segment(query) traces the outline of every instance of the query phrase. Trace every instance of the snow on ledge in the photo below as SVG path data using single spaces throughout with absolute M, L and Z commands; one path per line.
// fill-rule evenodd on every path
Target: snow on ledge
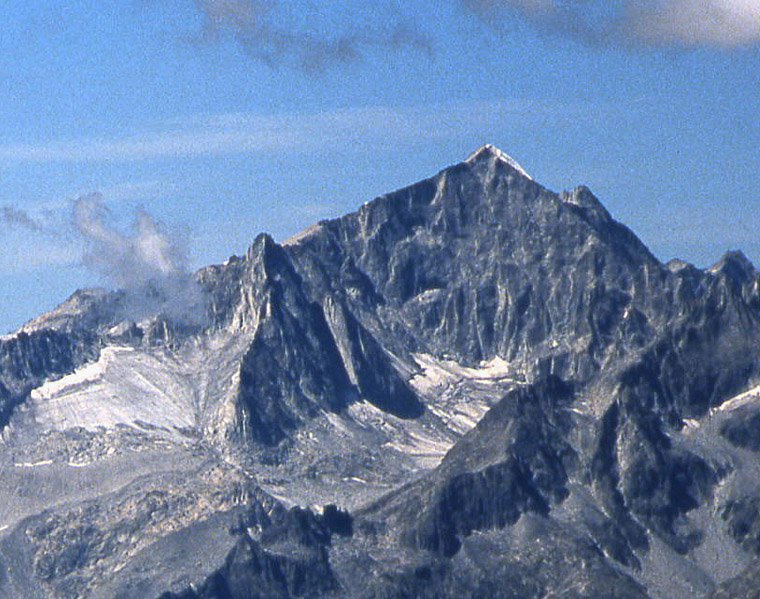
M 759 385 L 751 389 L 725 401 L 719 406 L 713 409 L 717 412 L 721 412 L 732 411 L 745 405 L 753 403 L 760 403 L 760 385 Z
M 321 223 L 317 222 L 294 234 L 282 241 L 279 245 L 286 246 L 297 245 L 301 242 L 307 239 L 322 229 Z

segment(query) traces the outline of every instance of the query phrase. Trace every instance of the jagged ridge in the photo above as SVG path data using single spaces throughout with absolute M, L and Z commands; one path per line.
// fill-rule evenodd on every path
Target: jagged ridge
M 535 183 L 512 158 L 488 145 L 431 178 L 368 202 L 355 213 L 318 224 L 280 245 L 264 234 L 242 256 L 202 270 L 194 278 L 205 294 L 203 318 L 187 323 L 173 313 L 154 313 L 137 322 L 126 317 L 121 293 L 79 294 L 59 310 L 0 342 L 0 394 L 6 422 L 15 406 L 28 406 L 33 388 L 97 358 L 103 345 L 118 343 L 190 364 L 172 367 L 198 392 L 186 400 L 196 412 L 192 431 L 143 430 L 177 445 L 185 434 L 197 456 L 236 464 L 235 476 L 254 476 L 288 500 L 330 497 L 342 503 L 374 473 L 376 487 L 359 502 L 350 536 L 330 542 L 319 514 L 299 511 L 285 528 L 263 517 L 233 531 L 236 539 L 225 563 L 193 590 L 172 589 L 168 597 L 245 597 L 256 591 L 274 596 L 355 597 L 541 597 L 563 590 L 579 597 L 676 598 L 687 592 L 701 597 L 750 584 L 751 575 L 741 569 L 759 550 L 758 476 L 747 457 L 758 447 L 750 426 L 760 412 L 753 393 L 725 403 L 758 381 L 760 278 L 745 256 L 732 251 L 704 272 L 680 261 L 664 265 L 583 186 L 558 195 Z M 399 456 L 399 438 L 410 445 L 457 438 L 440 411 L 452 394 L 463 408 L 483 397 L 496 406 L 452 448 L 438 466 L 421 474 Z M 465 374 L 497 359 L 509 364 L 510 379 L 443 382 L 423 369 L 421 356 Z M 83 587 L 76 566 L 46 583 L 51 596 Z M 218 505 L 244 512 L 262 510 L 241 498 Z M 292 531 L 317 530 L 317 540 L 293 542 Z M 735 556 L 729 565 L 710 562 L 710 550 Z M 24 431 L 23 409 L 11 420 Z M 179 515 L 167 527 L 187 525 Z

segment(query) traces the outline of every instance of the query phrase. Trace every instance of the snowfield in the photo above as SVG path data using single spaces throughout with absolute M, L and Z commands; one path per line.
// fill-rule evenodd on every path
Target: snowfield
M 103 349 L 99 360 L 55 381 L 49 381 L 31 392 L 34 419 L 46 430 L 63 430 L 79 427 L 92 431 L 102 427 L 112 428 L 120 424 L 141 428 L 156 427 L 169 431 L 196 426 L 197 399 L 190 371 L 165 351 L 155 355 L 129 347 L 111 346 Z

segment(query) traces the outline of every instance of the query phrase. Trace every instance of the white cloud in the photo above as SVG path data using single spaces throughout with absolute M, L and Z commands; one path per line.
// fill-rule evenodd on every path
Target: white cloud
M 0 222 L 4 233 L 2 242 L 16 245 L 15 251 L 3 252 L 12 259 L 0 260 L 0 269 L 16 271 L 25 263 L 32 267 L 62 264 L 83 263 L 115 286 L 140 286 L 148 283 L 181 277 L 188 272 L 186 241 L 179 235 L 170 233 L 148 213 L 143 210 L 136 210 L 131 232 L 124 233 L 111 222 L 111 216 L 100 192 L 81 196 L 65 208 L 68 215 L 62 210 L 49 210 L 40 215 L 10 205 L 0 206 Z M 18 246 L 25 247 L 25 251 L 18 251 Z
M 132 234 L 124 234 L 109 224 L 107 210 L 100 194 L 92 194 L 76 199 L 73 209 L 73 219 L 74 225 L 87 246 L 85 257 L 86 263 L 119 286 L 141 285 L 153 281 L 176 277 L 184 273 L 186 269 L 186 254 L 182 245 L 174 238 L 168 235 L 156 221 L 147 213 L 141 210 L 137 211 Z
M 539 25 L 563 34 L 602 44 L 641 44 L 661 46 L 712 46 L 731 47 L 760 43 L 760 0 L 462 0 L 467 7 L 480 14 L 487 12 L 491 20 L 502 8 L 520 14 Z
M 635 34 L 639 39 L 655 43 L 676 43 L 688 45 L 704 45 L 733 46 L 749 44 L 760 41 L 760 0 L 672 0 L 657 3 L 647 11 L 640 8 L 629 8 L 629 18 Z

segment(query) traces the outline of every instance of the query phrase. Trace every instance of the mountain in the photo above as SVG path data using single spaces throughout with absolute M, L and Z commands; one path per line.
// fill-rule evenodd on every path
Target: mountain
M 427 180 L 367 202 L 353 214 L 317 223 L 282 243 L 260 234 L 245 253 L 181 279 L 116 291 L 85 290 L 0 341 L 0 597 L 160 599 L 326 598 L 532 598 L 555 597 L 645 599 L 756 597 L 760 533 L 760 276 L 741 252 L 729 252 L 708 270 L 677 260 L 663 264 L 583 186 L 558 195 L 535 182 L 517 162 L 490 144 Z

